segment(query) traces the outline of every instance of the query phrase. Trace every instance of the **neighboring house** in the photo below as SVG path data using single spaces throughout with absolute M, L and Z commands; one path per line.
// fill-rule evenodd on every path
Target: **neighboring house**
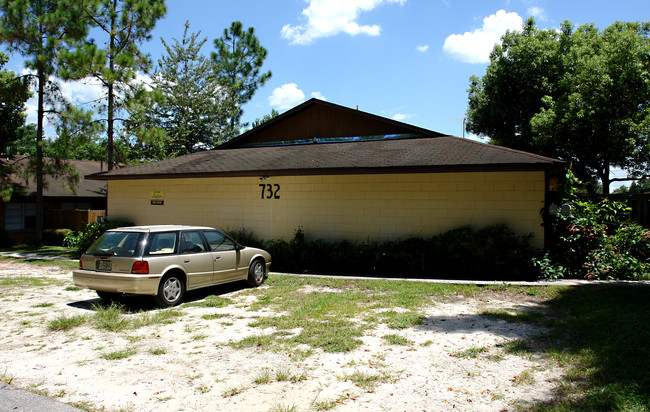
M 413 236 L 428 236 L 466 225 L 478 228 L 494 224 L 505 223 L 518 234 L 534 234 L 533 244 L 541 248 L 544 244 L 543 212 L 547 204 L 547 184 L 550 171 L 561 170 L 565 165 L 558 160 L 442 134 L 371 114 L 318 100 L 312 99 L 212 150 L 166 160 L 95 174 L 86 178 L 108 181 L 108 219 L 125 219 L 138 224 L 194 224 L 220 227 L 226 230 L 246 228 L 265 240 L 293 237 L 296 229 L 301 228 L 308 237 L 330 240 L 345 239 L 356 241 L 397 239 Z
M 105 216 L 106 204 L 106 182 L 84 179 L 85 175 L 102 172 L 105 168 L 101 162 L 70 160 L 71 165 L 80 173 L 81 180 L 74 192 L 69 187 L 62 176 L 45 175 L 43 196 L 44 202 L 44 229 L 54 229 L 67 228 L 75 230 L 82 230 L 88 222 L 95 221 L 97 216 Z M 13 165 L 18 172 L 8 177 L 14 184 L 14 192 L 9 202 L 0 201 L 0 235 L 8 238 L 11 243 L 29 242 L 35 238 L 36 203 L 36 184 L 34 176 L 25 179 L 24 171 L 30 159 L 24 156 L 13 156 L 0 159 L 0 163 Z M 49 159 L 44 159 L 45 164 L 53 161 Z

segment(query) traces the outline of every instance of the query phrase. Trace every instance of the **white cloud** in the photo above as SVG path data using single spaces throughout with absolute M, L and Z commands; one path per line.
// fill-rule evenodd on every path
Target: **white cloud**
M 423 53 L 427 51 L 429 49 L 429 45 L 418 45 L 416 48 L 418 51 Z
M 333 36 L 343 32 L 352 35 L 364 34 L 372 36 L 379 36 L 381 29 L 378 24 L 368 25 L 362 25 L 357 22 L 360 13 L 372 10 L 380 5 L 393 3 L 404 4 L 406 0 L 308 0 L 309 6 L 301 12 L 307 20 L 305 24 L 295 26 L 288 24 L 281 29 L 281 35 L 293 44 L 309 44 L 319 38 Z
M 405 121 L 411 118 L 412 116 L 411 114 L 397 113 L 394 116 L 393 114 L 393 119 L 399 121 Z
M 547 19 L 546 13 L 544 9 L 539 7 L 534 6 L 527 9 L 527 13 L 531 16 L 538 20 L 542 21 L 546 21 Z
M 89 77 L 74 81 L 62 81 L 50 76 L 50 81 L 57 81 L 62 96 L 65 100 L 87 109 L 94 109 L 96 104 L 106 98 L 106 91 L 100 81 L 95 78 Z M 35 93 L 25 104 L 27 117 L 27 123 L 37 123 L 37 107 L 38 97 Z M 148 75 L 139 73 L 136 77 L 134 83 L 139 84 L 144 84 L 147 89 L 151 90 L 152 79 Z M 55 133 L 53 125 L 46 115 L 44 122 L 46 135 L 53 137 Z M 35 74 L 35 72 L 24 69 L 21 74 Z M 119 96 L 122 93 L 118 92 Z
M 314 98 L 325 101 L 328 101 L 322 93 L 317 91 L 318 92 L 313 92 L 311 93 L 311 97 Z
M 489 62 L 489 55 L 495 44 L 499 43 L 501 38 L 508 30 L 513 31 L 521 30 L 523 22 L 523 20 L 516 12 L 508 13 L 504 10 L 499 10 L 494 14 L 484 18 L 482 27 L 471 32 L 466 32 L 463 34 L 453 34 L 447 37 L 442 50 L 454 58 L 467 63 L 485 63 Z
M 63 95 L 66 100 L 79 104 L 95 103 L 104 96 L 105 92 L 102 84 L 96 78 L 86 78 L 76 81 L 72 81 L 60 82 L 60 88 Z
M 299 89 L 295 83 L 288 83 L 290 84 L 285 84 L 280 87 L 274 89 L 271 95 L 268 99 L 270 105 L 274 108 L 281 111 L 289 109 L 305 101 L 305 95 L 302 90 Z

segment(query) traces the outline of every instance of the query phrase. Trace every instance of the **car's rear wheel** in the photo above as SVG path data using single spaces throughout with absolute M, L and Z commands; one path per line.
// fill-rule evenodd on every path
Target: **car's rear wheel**
M 262 284 L 264 280 L 265 274 L 265 266 L 263 260 L 259 259 L 255 259 L 251 264 L 249 268 L 249 272 L 247 282 L 251 287 L 256 287 Z
M 178 305 L 181 301 L 185 292 L 185 284 L 184 280 L 181 276 L 174 274 L 164 276 L 160 284 L 158 290 L 158 294 L 154 297 L 154 301 L 160 306 L 167 307 Z

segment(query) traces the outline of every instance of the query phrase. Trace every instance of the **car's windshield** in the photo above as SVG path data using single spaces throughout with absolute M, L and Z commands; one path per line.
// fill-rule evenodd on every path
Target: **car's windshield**
M 144 233 L 136 232 L 107 231 L 87 250 L 88 254 L 111 256 L 131 257 L 135 256 L 138 245 L 143 237 Z

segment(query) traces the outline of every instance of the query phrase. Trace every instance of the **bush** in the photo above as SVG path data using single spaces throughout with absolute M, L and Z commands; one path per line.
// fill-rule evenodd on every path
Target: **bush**
M 275 240 L 266 243 L 265 248 L 273 255 L 273 266 L 275 270 L 299 273 L 325 273 L 435 278 L 496 279 L 530 279 L 535 277 L 531 260 L 537 253 L 529 244 L 530 236 L 517 236 L 504 225 L 496 225 L 477 230 L 467 227 L 456 229 L 430 238 L 410 238 L 396 241 L 355 243 L 347 241 L 328 242 L 321 240 L 308 240 L 300 227 L 291 241 Z
M 83 231 L 76 232 L 72 231 L 65 237 L 64 242 L 65 246 L 74 248 L 81 253 L 85 252 L 92 244 L 99 237 L 107 230 L 120 227 L 134 225 L 130 222 L 122 221 L 108 221 L 106 222 L 93 222 L 88 224 Z
M 42 235 L 43 244 L 50 246 L 63 246 L 65 238 L 73 231 L 70 229 L 46 229 L 48 230 L 43 230 Z
M 618 228 L 614 234 L 605 237 L 600 247 L 591 251 L 585 262 L 584 267 L 587 271 L 585 277 L 589 279 L 615 279 L 636 280 L 647 279 L 650 274 L 650 231 L 637 225 L 629 224 Z
M 558 216 L 554 225 L 556 238 L 553 245 L 542 259 L 536 260 L 535 264 L 540 268 L 542 277 L 552 279 L 572 277 L 591 279 L 650 279 L 650 265 L 646 262 L 650 261 L 650 231 L 636 224 L 629 222 L 629 209 L 623 203 L 611 201 L 606 198 L 597 202 L 582 200 L 572 195 L 569 204 L 571 208 L 571 214 L 567 216 Z

